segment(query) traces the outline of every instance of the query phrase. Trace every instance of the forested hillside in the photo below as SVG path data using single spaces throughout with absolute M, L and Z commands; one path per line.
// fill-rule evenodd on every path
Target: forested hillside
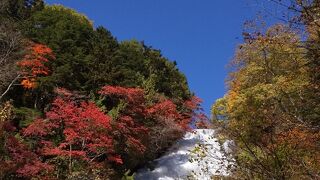
M 234 140 L 235 146 L 232 155 L 235 159 L 237 166 L 234 170 L 234 176 L 246 179 L 320 179 L 320 172 L 320 93 L 319 75 L 320 69 L 319 57 L 320 27 L 319 17 L 320 5 L 319 0 L 309 1 L 280 1 L 272 1 L 289 11 L 283 14 L 293 14 L 286 23 L 277 24 L 267 28 L 254 28 L 243 33 L 245 42 L 238 46 L 234 59 L 230 64 L 231 70 L 227 81 L 228 91 L 223 98 L 217 100 L 212 109 L 214 123 L 220 128 L 221 136 Z
M 320 12 L 320 0 L 271 0 L 267 2 L 280 8 L 282 16 L 275 16 L 283 22 L 267 26 L 272 23 L 263 20 L 249 21 L 244 26 L 242 43 L 237 46 L 233 59 L 230 63 L 226 94 L 212 105 L 212 124 L 208 124 L 208 118 L 202 113 L 201 100 L 190 91 L 186 77 L 177 67 L 177 63 L 163 56 L 160 50 L 137 40 L 118 41 L 107 28 L 94 24 L 90 19 L 74 10 L 60 5 L 48 5 L 42 0 L 0 0 L 0 180 L 59 179 L 108 179 L 121 180 L 133 179 L 136 172 L 136 178 L 225 179 L 320 179 Z M 203 130 L 191 131 L 195 126 Z
M 190 92 L 185 76 L 179 71 L 175 63 L 162 56 L 160 51 L 135 40 L 119 42 L 105 27 L 94 27 L 93 23 L 85 16 L 65 7 L 58 5 L 48 6 L 41 0 L 1 0 L 0 5 L 0 109 L 0 179 L 121 179 L 130 169 L 132 173 L 147 161 L 155 159 L 189 130 L 189 125 L 199 107 L 200 100 Z

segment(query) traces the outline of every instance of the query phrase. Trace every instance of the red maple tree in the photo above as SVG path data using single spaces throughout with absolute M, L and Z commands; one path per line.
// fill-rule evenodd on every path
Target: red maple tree
M 18 176 L 23 177 L 32 178 L 39 177 L 42 173 L 47 174 L 45 173 L 50 172 L 53 170 L 53 166 L 49 164 L 42 161 L 40 156 L 35 152 L 34 152 L 21 142 L 15 137 L 14 136 L 10 136 L 6 138 L 5 146 L 6 150 L 9 155 L 10 159 L 3 162 L 4 164 L 10 171 L 15 170 L 18 175 Z M 44 177 L 46 176 L 41 176 Z
M 21 177 L 30 178 L 36 178 L 40 177 L 43 178 L 46 176 L 41 176 L 53 170 L 53 166 L 50 165 L 44 162 L 42 158 L 26 144 L 22 138 L 16 134 L 17 128 L 13 126 L 9 115 L 12 113 L 13 106 L 8 102 L 7 102 L 4 107 L 0 108 L 0 115 L 1 113 L 0 122 L 0 139 L 1 143 L 0 150 L 0 179 L 7 179 L 6 174 L 12 175 L 12 178 L 17 178 Z
M 144 97 L 144 90 L 137 88 L 127 88 L 116 86 L 104 86 L 99 93 L 104 96 L 108 96 L 114 98 L 123 100 L 126 104 L 126 107 L 118 112 L 120 115 L 114 119 L 113 124 L 113 131 L 114 137 L 118 143 L 118 149 L 128 149 L 129 152 L 140 154 L 140 155 L 144 153 L 146 149 L 144 142 L 143 142 L 148 132 L 148 128 L 143 124 L 142 120 L 144 116 L 145 112 Z
M 156 137 L 152 137 L 157 135 L 159 129 L 167 129 L 167 131 L 161 131 L 169 133 L 164 136 L 173 136 L 169 138 L 172 142 L 183 135 L 183 132 L 188 131 L 190 128 L 189 124 L 195 116 L 194 111 L 199 109 L 200 101 L 198 98 L 193 98 L 183 103 L 180 108 L 168 98 L 162 96 L 158 98 L 154 96 L 155 100 L 152 104 L 146 102 L 144 90 L 139 88 L 127 88 L 116 86 L 104 86 L 99 93 L 103 96 L 108 98 L 113 101 L 124 103 L 123 109 L 118 110 L 118 116 L 112 122 L 114 138 L 118 147 L 117 149 L 123 149 L 127 150 L 122 155 L 127 161 L 133 162 L 133 159 L 142 156 L 146 153 L 150 153 L 148 148 L 150 148 L 151 144 L 156 143 L 150 141 L 158 141 Z M 158 134 L 158 138 L 162 135 Z M 171 144 L 169 142 L 163 144 Z M 166 142 L 166 139 L 162 140 Z
M 36 119 L 33 123 L 23 130 L 24 136 L 38 140 L 38 150 L 43 157 L 54 157 L 58 156 L 68 158 L 70 171 L 72 170 L 72 161 L 79 160 L 93 165 L 98 163 L 102 163 L 106 161 L 122 164 L 122 159 L 114 152 L 112 136 L 110 136 L 111 128 L 110 124 L 111 118 L 103 112 L 93 102 L 77 101 L 72 100 L 72 94 L 65 90 L 61 89 L 56 92 L 63 93 L 63 95 L 58 97 L 53 101 L 51 110 L 46 113 L 46 119 Z M 52 142 L 52 136 L 57 137 L 64 137 L 58 142 Z
M 29 53 L 27 53 L 21 61 L 17 62 L 18 67 L 20 68 L 21 74 L 23 77 L 21 84 L 24 88 L 28 89 L 32 89 L 36 87 L 36 78 L 40 76 L 46 76 L 48 75 L 50 71 L 46 64 L 48 62 L 51 60 L 55 59 L 55 57 L 51 49 L 45 45 L 36 43 L 31 43 L 31 45 L 29 49 Z

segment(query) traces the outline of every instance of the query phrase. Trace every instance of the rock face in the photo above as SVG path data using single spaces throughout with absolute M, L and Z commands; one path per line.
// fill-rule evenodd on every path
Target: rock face
M 139 170 L 135 176 L 135 180 L 170 180 L 185 179 L 208 180 L 213 176 L 228 176 L 228 172 L 227 167 L 232 165 L 228 162 L 223 150 L 217 140 L 214 136 L 215 133 L 213 129 L 197 129 L 192 132 L 189 132 L 176 144 L 163 156 L 151 163 L 154 164 L 153 168 L 146 168 Z M 227 148 L 225 145 L 222 147 Z

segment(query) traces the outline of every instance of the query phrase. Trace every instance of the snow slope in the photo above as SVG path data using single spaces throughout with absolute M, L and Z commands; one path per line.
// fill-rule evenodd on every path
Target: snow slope
M 135 176 L 135 180 L 168 180 L 187 179 L 188 176 L 193 175 L 190 179 L 209 180 L 212 175 L 228 176 L 227 166 L 230 165 L 226 159 L 220 145 L 217 140 L 214 136 L 214 130 L 210 129 L 197 129 L 192 132 L 187 132 L 182 140 L 181 140 L 169 150 L 167 154 L 154 161 L 155 166 L 151 169 L 146 168 L 139 170 Z M 227 147 L 224 145 L 225 149 Z

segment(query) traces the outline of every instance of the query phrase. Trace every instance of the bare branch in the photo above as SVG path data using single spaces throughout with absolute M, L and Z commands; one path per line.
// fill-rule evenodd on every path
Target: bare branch
M 20 77 L 22 75 L 19 74 L 10 84 L 2 95 L 0 96 L 0 100 L 4 97 L 7 92 L 8 94 L 8 92 L 13 85 L 15 81 L 17 81 Z

